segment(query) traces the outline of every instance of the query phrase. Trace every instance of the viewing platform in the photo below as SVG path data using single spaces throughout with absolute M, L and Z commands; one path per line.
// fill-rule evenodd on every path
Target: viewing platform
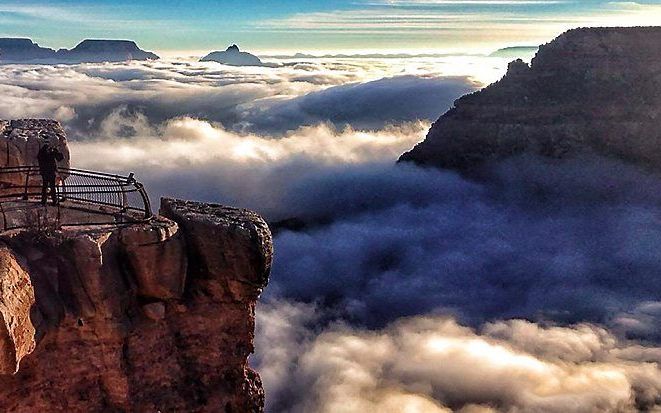
M 57 191 L 58 204 L 52 205 L 50 195 L 46 206 L 41 204 L 41 195 L 42 184 L 38 166 L 19 166 L 17 167 L 0 167 L 0 229 L 5 230 L 24 228 L 32 228 L 38 230 L 54 229 L 66 226 L 114 224 L 142 222 L 149 219 L 153 216 L 149 198 L 143 185 L 135 179 L 133 173 L 126 176 L 69 168 L 58 168 Z

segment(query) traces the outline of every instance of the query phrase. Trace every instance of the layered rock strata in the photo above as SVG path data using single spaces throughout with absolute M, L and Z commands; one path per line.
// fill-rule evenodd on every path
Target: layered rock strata
M 265 222 L 253 212 L 213 205 L 164 198 L 160 216 L 148 222 L 121 226 L 82 227 L 50 232 L 12 231 L 0 235 L 0 411 L 7 412 L 256 412 L 263 411 L 264 395 L 258 374 L 248 367 L 247 360 L 253 348 L 255 302 L 268 280 L 272 256 L 271 235 Z
M 582 152 L 590 152 L 613 157 L 656 169 L 661 169 L 661 57 L 661 27 L 632 28 L 587 28 L 568 31 L 548 44 L 541 46 L 530 66 L 519 60 L 511 63 L 504 78 L 480 91 L 463 97 L 455 102 L 455 106 L 434 123 L 425 140 L 401 157 L 402 161 L 466 171 L 486 162 L 524 153 L 560 158 Z

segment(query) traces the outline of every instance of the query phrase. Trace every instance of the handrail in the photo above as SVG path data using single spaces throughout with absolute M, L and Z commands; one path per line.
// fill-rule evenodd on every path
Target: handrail
M 143 184 L 137 181 L 132 173 L 127 176 L 73 168 L 58 168 L 57 173 L 58 180 L 57 193 L 59 201 L 73 201 L 76 205 L 70 205 L 72 209 L 79 209 L 88 207 L 89 211 L 100 214 L 112 215 L 123 214 L 123 218 L 147 220 L 153 216 L 148 195 Z M 41 197 L 42 182 L 38 166 L 15 166 L 11 167 L 0 167 L 0 203 L 9 200 L 28 200 Z

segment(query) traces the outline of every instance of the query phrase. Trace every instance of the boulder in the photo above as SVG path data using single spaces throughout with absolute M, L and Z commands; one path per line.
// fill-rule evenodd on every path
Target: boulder
M 185 235 L 190 255 L 190 265 L 197 276 L 214 280 L 220 289 L 216 292 L 240 300 L 258 296 L 266 285 L 272 259 L 273 249 L 269 227 L 264 220 L 255 213 L 247 210 L 228 207 L 216 204 L 194 202 L 167 198 L 162 198 L 160 214 L 178 222 Z

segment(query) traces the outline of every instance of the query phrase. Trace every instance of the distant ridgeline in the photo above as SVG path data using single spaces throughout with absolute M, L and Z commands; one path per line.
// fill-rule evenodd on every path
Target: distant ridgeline
M 451 109 L 434 123 L 425 140 L 401 157 L 399 161 L 410 161 L 420 164 L 467 171 L 484 163 L 525 153 L 557 158 L 570 156 L 584 151 L 612 157 L 659 170 L 661 163 L 661 44 L 661 27 L 641 27 L 636 28 L 587 28 L 568 31 L 546 45 L 542 45 L 530 65 L 520 60 L 511 63 L 504 78 L 480 91 L 460 98 Z
M 30 39 L 12 38 L 0 38 L 0 63 L 59 63 L 112 62 L 116 62 L 132 60 L 156 60 L 160 57 L 151 52 L 141 50 L 134 41 L 122 40 L 84 40 L 71 50 L 65 49 L 55 50 L 39 46 Z

